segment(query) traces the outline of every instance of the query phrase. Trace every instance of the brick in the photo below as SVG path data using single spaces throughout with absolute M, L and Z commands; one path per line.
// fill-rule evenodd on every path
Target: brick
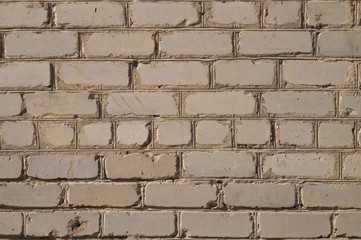
M 166 115 L 174 116 L 178 114 L 178 103 L 176 97 L 174 93 L 164 92 L 133 92 L 129 93 L 108 93 L 108 104 L 106 108 L 107 113 L 113 115 L 122 115 L 126 116 L 139 115 Z
M 62 88 L 76 88 L 97 86 L 108 87 L 127 87 L 129 83 L 128 70 L 128 64 L 121 62 L 111 62 L 107 61 L 95 62 L 67 62 L 57 63 L 57 77 L 59 82 L 58 86 Z
M 278 2 L 271 2 L 267 3 L 265 10 L 265 15 L 264 19 L 265 23 L 265 26 L 275 26 L 279 27 L 286 26 L 300 26 L 301 14 L 301 4 L 298 2 L 291 2 L 282 1 Z
M 361 167 L 360 169 L 361 163 L 361 155 L 359 154 L 353 154 L 351 155 L 347 155 L 344 160 L 343 163 L 342 174 L 344 178 L 348 178 L 352 179 L 353 178 L 361 178 Z
M 311 37 L 310 33 L 306 32 L 294 31 L 249 31 L 245 32 L 240 32 L 240 53 L 244 55 L 269 54 L 297 54 L 301 53 L 304 54 L 308 54 L 312 52 L 312 44 Z
M 231 24 L 236 26 L 243 25 L 253 25 L 255 26 L 259 24 L 259 4 L 251 2 L 211 2 L 209 8 L 209 16 L 205 16 L 208 21 L 208 25 L 214 26 L 219 25 L 226 25 Z
M 303 201 L 305 207 L 315 207 L 330 208 L 334 207 L 343 208 L 361 208 L 361 203 L 359 200 L 361 196 L 361 185 L 357 184 L 327 184 L 329 183 L 313 184 L 309 183 L 304 185 L 303 190 Z
M 361 115 L 361 97 L 357 92 L 355 93 L 341 93 L 340 96 L 340 101 L 341 114 L 344 116 L 356 117 L 360 117 Z
M 57 212 L 40 212 L 30 213 L 28 217 L 27 226 L 27 230 L 26 232 L 27 236 L 44 237 L 51 237 L 55 236 L 59 237 L 72 236 L 92 236 L 96 235 L 99 231 L 99 221 L 100 215 L 96 212 Z
M 58 178 L 71 179 L 94 178 L 98 176 L 98 162 L 93 156 L 77 155 L 46 155 L 44 156 L 30 156 L 27 158 L 28 176 L 40 179 L 56 179 Z
M 21 114 L 22 106 L 22 100 L 20 94 L 0 94 L 0 103 L 1 101 L 0 110 L 0 116 L 15 116 Z
M 287 116 L 291 115 L 304 116 L 322 116 L 333 115 L 335 111 L 334 100 L 334 94 L 327 92 L 268 92 L 264 94 L 264 106 L 268 114 L 273 114 Z
M 243 152 L 235 152 L 189 152 L 183 154 L 183 164 L 184 176 L 189 177 L 230 177 L 243 178 L 254 177 L 256 173 L 255 161 L 252 154 Z
M 202 208 L 207 207 L 216 201 L 217 198 L 215 186 L 212 186 L 208 184 L 181 183 L 164 182 L 153 182 L 147 184 L 145 188 L 145 203 L 147 206 L 160 207 L 170 207 L 193 208 Z
M 253 114 L 255 110 L 255 99 L 250 93 L 246 93 L 242 91 L 225 91 L 223 92 L 201 92 L 189 94 L 185 96 L 184 107 L 184 111 L 186 115 L 195 115 L 199 116 L 208 115 L 240 115 Z
M 13 212 L 0 212 L 0 234 L 3 235 L 19 235 L 22 233 L 23 223 L 23 218 L 21 213 Z
M 271 133 L 271 126 L 269 121 L 265 120 L 240 120 L 242 121 L 237 121 L 235 125 L 236 143 L 239 145 L 250 145 L 255 144 L 257 145 L 270 143 Z
M 152 62 L 144 64 L 138 64 L 136 71 L 138 83 L 141 87 L 174 87 L 183 87 L 187 86 L 198 87 L 208 87 L 209 83 L 209 67 L 207 64 L 200 62 Z
M 178 162 L 177 158 L 175 154 L 155 154 L 147 153 L 143 154 L 139 153 L 133 153 L 135 154 L 119 155 L 111 155 L 106 157 L 105 166 L 106 176 L 111 179 L 160 179 L 173 178 L 177 173 L 177 168 Z
M 299 61 L 285 61 L 283 64 L 283 70 L 282 72 L 283 80 L 286 85 L 291 87 L 296 85 L 329 86 L 353 86 L 355 81 L 355 70 L 353 64 L 348 62 L 321 62 Z
M 214 121 L 211 120 L 207 121 L 201 121 L 196 123 L 196 145 L 206 147 L 210 145 L 221 145 L 225 147 L 230 147 L 231 145 L 231 123 L 227 121 Z
M 361 32 L 343 31 L 331 31 L 329 32 L 322 32 L 319 36 L 318 42 L 319 46 L 319 52 L 321 56 L 335 56 L 356 57 L 361 56 L 361 44 L 359 40 L 361 37 Z
M 1 124 L 2 140 L 2 147 L 10 148 L 17 147 L 31 147 L 35 145 L 35 131 L 34 124 L 30 122 L 4 122 Z
M 88 92 L 69 93 L 61 92 L 35 92 L 24 95 L 27 112 L 28 113 L 33 116 L 41 116 L 64 115 L 93 115 L 97 113 L 97 105 Z
M 328 237 L 331 233 L 331 223 L 330 219 L 331 215 L 326 213 L 322 213 L 308 212 L 305 213 L 301 212 L 291 212 L 287 213 L 259 213 L 260 223 L 260 233 L 261 237 L 270 238 L 313 238 Z
M 194 31 L 189 31 L 185 32 L 177 32 L 165 33 L 161 35 L 160 47 L 162 54 L 167 55 L 195 56 L 200 55 L 212 56 L 213 55 L 227 56 L 232 54 L 232 38 L 230 33 L 207 31 L 198 32 Z
M 176 215 L 172 212 L 165 212 L 145 211 L 139 212 L 133 211 L 131 212 L 110 212 L 105 214 L 105 223 L 104 234 L 107 236 L 127 236 L 131 235 L 140 236 L 159 237 L 172 236 L 176 234 Z
M 47 24 L 47 7 L 42 6 L 42 4 L 38 3 L 34 3 L 16 2 L 8 3 L 2 2 L 0 5 L 0 27 L 10 28 L 13 27 L 42 27 Z
M 192 237 L 249 237 L 253 231 L 253 225 L 251 221 L 251 217 L 249 213 L 233 213 L 219 212 L 215 213 L 197 212 L 181 212 L 181 231 L 186 233 L 186 235 Z
M 61 31 L 57 32 L 53 31 L 35 32 L 19 31 L 10 33 L 5 40 L 6 55 L 11 58 L 18 57 L 74 57 L 77 53 L 77 33 Z
M 336 218 L 336 225 L 337 233 L 339 236 L 356 237 L 360 237 L 361 235 L 361 231 L 360 227 L 361 223 L 361 214 L 359 213 L 340 213 Z
M 296 202 L 295 195 L 295 187 L 290 184 L 281 184 L 265 183 L 261 184 L 249 183 L 231 183 L 225 187 L 224 191 L 225 199 L 225 203 L 228 205 L 238 207 L 265 208 L 283 208 L 294 207 Z
M 0 185 L 0 205 L 6 206 L 21 207 L 55 207 L 59 205 L 61 200 L 62 188 L 57 184 L 50 183 L 46 184 L 26 183 L 8 183 Z
M 137 147 L 138 146 L 146 146 L 150 141 L 150 123 L 145 121 L 128 121 L 126 122 L 118 122 L 117 125 L 117 134 L 118 140 L 117 138 L 118 143 L 122 146 L 129 146 L 127 147 L 133 146 Z
M 275 154 L 263 157 L 262 172 L 262 176 L 266 178 L 282 178 L 286 177 L 297 178 L 304 178 L 308 177 L 313 178 L 337 178 L 337 168 L 338 160 L 333 154 L 313 153 L 287 153 L 285 154 Z
M 319 2 L 314 1 L 310 1 L 306 3 L 306 24 L 309 26 L 323 26 L 327 25 L 330 26 L 351 25 L 353 18 L 352 7 L 352 3 L 350 2 L 325 1 Z
M 22 168 L 22 161 L 21 157 L 17 156 L 0 156 L 0 179 L 8 179 L 13 178 L 11 179 L 18 178 L 21 176 Z
M 99 146 L 109 146 L 112 142 L 112 124 L 108 122 L 97 122 L 95 123 L 88 124 L 80 126 L 80 130 L 78 136 L 79 140 L 79 144 L 82 146 L 90 146 L 94 147 Z
M 216 86 L 245 86 L 254 85 L 252 86 L 268 85 L 269 86 L 274 84 L 275 78 L 275 62 L 266 60 L 262 61 L 234 60 L 229 61 L 227 60 L 216 61 L 214 66 L 215 70 L 215 82 Z
M 40 143 L 42 148 L 46 148 L 61 147 L 61 148 L 68 147 L 72 148 L 74 145 L 75 138 L 75 134 L 74 125 L 67 124 L 63 123 L 40 123 L 39 126 L 39 133 Z
M 194 25 L 200 22 L 200 18 L 198 12 L 198 8 L 196 3 L 188 2 L 168 2 L 164 1 L 158 2 L 136 2 L 131 3 L 131 21 L 134 26 L 187 26 Z
M 321 122 L 321 123 L 318 128 L 319 134 L 318 138 L 319 137 L 318 141 L 320 147 L 352 147 L 354 138 L 353 133 L 354 124 L 352 123 L 330 122 Z
M 60 3 L 56 5 L 56 11 L 57 23 L 62 26 L 83 26 L 81 27 L 90 26 L 115 26 L 124 25 L 125 22 L 124 17 L 124 11 L 121 3 L 113 2 L 94 2 L 90 3 L 86 2 L 78 2 L 76 3 Z
M 129 207 L 138 204 L 140 196 L 139 188 L 137 184 L 129 183 L 74 183 L 69 185 L 69 204 L 72 206 L 95 206 L 99 207 L 101 206 L 124 207 Z
M 12 63 L 6 63 L 0 64 L 0 87 L 5 88 L 33 87 L 46 86 L 50 86 L 50 67 L 49 63 L 45 62 L 14 62 Z
M 156 144 L 166 146 L 188 145 L 191 143 L 192 139 L 192 133 L 191 122 L 189 121 L 168 121 L 166 122 L 157 122 L 156 125 L 156 129 L 155 138 Z
M 128 57 L 137 56 L 148 56 L 153 54 L 155 46 L 152 36 L 154 32 L 146 31 L 139 32 L 131 31 L 128 32 L 124 31 L 122 32 L 117 32 L 95 33 L 88 34 L 84 36 L 84 55 L 88 57 L 105 56 L 115 57 L 120 56 Z
M 314 144 L 314 126 L 313 122 L 297 121 L 282 121 L 277 124 L 278 134 L 278 140 L 281 145 L 287 145 L 308 146 Z

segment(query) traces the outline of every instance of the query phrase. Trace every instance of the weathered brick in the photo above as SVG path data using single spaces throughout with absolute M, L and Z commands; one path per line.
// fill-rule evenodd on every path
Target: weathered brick
M 56 9 L 57 23 L 62 26 L 115 26 L 124 25 L 125 22 L 124 17 L 124 12 L 121 3 L 117 2 L 77 2 L 75 3 L 60 3 L 56 5 Z
M 34 146 L 36 142 L 35 137 L 35 131 L 34 124 L 31 122 L 4 122 L 1 124 L 2 142 L 3 148 L 29 147 L 30 147 Z
M 97 110 L 97 106 L 96 101 L 93 100 L 88 92 L 69 93 L 63 92 L 36 92 L 24 95 L 27 112 L 28 113 L 33 116 L 37 116 L 68 115 L 92 115 L 96 114 Z
M 22 168 L 22 161 L 21 157 L 17 156 L 0 156 L 0 179 L 15 178 L 17 178 L 21 176 Z
M 264 106 L 268 114 L 287 115 L 297 115 L 297 116 L 301 115 L 322 116 L 333 115 L 335 111 L 334 100 L 334 94 L 327 92 L 266 92 L 264 95 Z
M 231 123 L 228 121 L 214 121 L 210 120 L 208 121 L 201 121 L 196 123 L 196 144 L 201 147 L 209 147 L 209 145 L 218 145 L 226 147 L 231 147 Z
M 311 37 L 310 33 L 306 32 L 296 31 L 246 31 L 240 33 L 240 52 L 242 55 L 271 54 L 295 54 L 302 53 L 304 54 L 311 53 L 312 49 L 312 44 Z
M 104 235 L 109 236 L 139 236 L 160 237 L 171 236 L 175 235 L 176 231 L 176 215 L 172 212 L 167 212 L 163 211 L 159 212 L 152 211 L 145 211 L 139 212 L 134 211 L 130 212 L 110 212 L 105 214 L 104 222 L 105 221 Z
M 259 213 L 260 225 L 260 233 L 261 237 L 268 238 L 313 238 L 328 237 L 331 233 L 331 223 L 330 219 L 331 215 L 326 213 L 308 212 L 305 213 L 301 212 L 291 212 L 287 213 Z
M 361 56 L 361 43 L 359 40 L 361 37 L 361 32 L 345 31 L 329 31 L 327 32 L 322 32 L 319 36 L 318 42 L 320 55 L 325 56 L 337 56 L 354 57 Z
M 336 224 L 335 228 L 337 229 L 337 233 L 339 236 L 356 237 L 361 237 L 361 231 L 360 227 L 361 223 L 361 213 L 340 213 L 336 218 Z
M 55 207 L 59 204 L 61 200 L 62 188 L 58 184 L 48 183 L 50 184 L 22 183 L 7 183 L 0 186 L 0 205 L 8 206 L 21 207 Z
M 347 93 L 341 93 L 340 96 L 340 105 L 341 113 L 343 116 L 356 117 L 360 117 L 361 115 L 361 96 L 357 93 L 359 92 L 353 93 L 349 93 L 345 92 Z
M 129 207 L 133 205 L 137 205 L 140 197 L 137 184 L 129 183 L 73 183 L 69 185 L 69 204 L 72 206 L 101 206 L 124 207 Z
M 59 147 L 64 148 L 69 147 L 67 148 L 72 148 L 74 147 L 75 135 L 74 125 L 72 125 L 64 123 L 40 123 L 39 126 L 39 136 L 41 148 L 48 148 Z
M 122 146 L 132 147 L 133 146 L 137 147 L 140 146 L 146 146 L 150 141 L 150 123 L 145 121 L 129 121 L 125 122 L 118 122 L 117 125 L 117 138 L 118 143 Z
M 35 32 L 19 31 L 10 33 L 5 40 L 6 55 L 13 58 L 16 57 L 71 57 L 76 55 L 77 51 L 77 33 L 61 31 L 57 32 L 53 31 Z
M 14 62 L 12 63 L 6 63 L 0 64 L 0 87 L 5 88 L 33 87 L 46 86 L 50 86 L 50 67 L 49 63 L 45 62 Z
M 303 188 L 303 202 L 305 207 L 317 207 L 330 208 L 334 207 L 345 208 L 361 208 L 361 203 L 359 200 L 361 196 L 361 185 L 357 184 L 332 184 L 324 183 L 318 184 L 306 183 Z
M 37 212 L 28 214 L 27 226 L 27 230 L 26 232 L 27 236 L 44 237 L 51 237 L 55 236 L 59 237 L 72 236 L 92 236 L 96 235 L 99 231 L 99 213 L 95 212 Z
M 139 56 L 148 56 L 154 53 L 155 44 L 153 38 L 152 39 L 153 32 L 149 31 L 136 32 L 134 31 L 127 32 L 123 32 L 117 32 L 95 33 L 88 34 L 84 36 L 84 52 L 85 56 L 91 57 L 102 56 L 122 56 L 126 57 Z
M 183 154 L 183 163 L 184 175 L 187 177 L 232 177 L 243 178 L 254 177 L 256 173 L 255 161 L 252 154 L 243 152 L 191 152 Z
M 259 25 L 259 4 L 251 2 L 211 2 L 209 5 L 209 16 L 205 16 L 208 21 L 207 25 L 213 26 L 222 25 L 229 25 L 231 24 L 236 26 L 243 25 L 252 25 L 256 26 Z
M 247 115 L 255 113 L 255 99 L 252 94 L 241 91 L 225 91 L 223 92 L 203 92 L 193 93 L 185 95 L 184 110 L 186 115 L 196 115 L 200 116 L 205 115 Z
M 351 155 L 347 155 L 344 159 L 343 164 L 343 168 L 342 173 L 344 178 L 361 178 L 361 167 L 360 169 L 361 163 L 361 155 L 359 154 L 353 154 Z
M 233 213 L 219 212 L 215 213 L 197 212 L 181 212 L 181 230 L 191 237 L 229 237 L 233 238 L 238 237 L 249 237 L 253 231 L 253 225 L 251 221 L 251 217 L 249 213 Z
M 127 87 L 129 83 L 128 70 L 128 64 L 121 62 L 111 62 L 107 61 L 95 62 L 61 62 L 56 65 L 58 82 L 59 80 L 58 86 L 62 88 L 76 88 L 97 86 L 108 87 Z
M 297 85 L 306 85 L 329 86 L 353 86 L 355 81 L 355 73 L 354 64 L 347 62 L 321 62 L 299 61 L 285 61 L 283 64 L 283 69 L 282 73 L 284 84 L 291 87 Z
M 200 32 L 192 31 L 185 32 L 177 32 L 165 33 L 161 35 L 160 48 L 164 55 L 183 55 L 187 56 L 192 55 L 226 55 L 232 55 L 232 38 L 230 33 L 218 32 L 208 32 L 204 31 Z
M 352 6 L 351 2 L 326 1 L 318 2 L 314 1 L 310 1 L 306 3 L 306 24 L 310 26 L 322 26 L 326 25 L 330 26 L 351 25 L 353 20 Z
M 134 26 L 185 26 L 194 25 L 200 22 L 200 18 L 199 16 L 197 3 L 187 2 L 168 2 L 166 1 L 154 2 L 136 1 L 131 4 L 131 21 Z
M 177 207 L 198 208 L 202 208 L 206 207 L 210 204 L 214 203 L 217 198 L 216 191 L 216 187 L 209 184 L 180 183 L 166 182 L 153 182 L 147 184 L 145 188 L 145 203 L 147 206 L 162 207 Z
M 338 160 L 335 156 L 331 154 L 315 153 L 289 153 L 285 154 L 275 154 L 263 157 L 262 172 L 262 176 L 266 178 L 278 178 L 282 177 L 301 178 L 311 177 L 320 178 L 318 177 L 327 178 L 333 178 L 337 177 L 337 166 Z
M 247 86 L 251 85 L 255 86 L 262 85 L 273 85 L 275 78 L 275 62 L 266 60 L 260 61 L 236 60 L 229 61 L 223 60 L 215 62 L 215 82 L 216 86 Z
M 281 145 L 290 145 L 305 146 L 309 146 L 313 144 L 314 142 L 314 126 L 313 122 L 297 121 L 282 121 L 277 124 L 278 134 L 278 140 Z
M 143 154 L 139 153 L 133 153 L 135 154 L 119 155 L 111 155 L 106 157 L 105 166 L 106 176 L 111 179 L 153 179 L 172 178 L 176 175 L 177 171 L 177 158 L 175 154 L 155 154 L 147 153 Z
M 270 143 L 271 133 L 271 126 L 269 121 L 265 120 L 240 120 L 242 121 L 237 121 L 235 125 L 236 142 L 239 146 L 240 145 L 265 144 Z
M 319 141 L 319 146 L 324 147 L 349 147 L 353 146 L 353 142 L 354 138 L 353 133 L 354 124 L 349 122 L 341 123 L 343 122 L 321 122 L 321 123 L 318 128 L 319 134 L 318 138 L 319 136 L 318 143 Z
M 15 116 L 20 114 L 22 109 L 21 110 L 22 104 L 22 100 L 20 94 L 0 94 L 0 103 L 1 101 L 0 110 L 0 116 Z
M 267 26 L 275 26 L 279 27 L 286 26 L 300 26 L 301 18 L 301 3 L 296 1 L 289 2 L 285 1 L 278 1 L 276 2 L 271 2 L 267 3 L 265 10 L 265 15 L 264 19 L 266 27 Z
M 8 3 L 2 2 L 0 5 L 0 27 L 10 28 L 13 27 L 43 27 L 47 22 L 47 7 L 43 6 L 39 3 L 21 2 L 16 2 Z
M 265 183 L 261 184 L 253 183 L 231 183 L 225 187 L 224 191 L 225 199 L 225 203 L 228 205 L 238 207 L 265 208 L 286 208 L 295 206 L 296 201 L 295 194 L 295 187 L 290 184 L 281 184 Z
M 79 140 L 79 144 L 82 146 L 93 146 L 91 147 L 103 146 L 107 147 L 108 146 L 112 143 L 112 124 L 109 122 L 94 122 L 96 123 L 85 124 L 80 127 L 80 130 L 78 136 Z
M 155 139 L 157 144 L 159 145 L 168 146 L 185 145 L 189 145 L 191 143 L 192 139 L 192 133 L 191 122 L 189 121 L 166 121 L 164 122 L 157 122 L 156 125 L 156 131 L 155 135 L 156 139 Z
M 73 179 L 90 178 L 94 178 L 98 176 L 98 162 L 93 156 L 77 155 L 46 155 L 42 156 L 31 156 L 27 158 L 28 176 L 41 179 L 55 179 L 60 178 Z
M 152 62 L 145 64 L 138 64 L 136 71 L 138 83 L 137 88 L 138 86 L 147 88 L 148 87 L 183 87 L 187 86 L 198 87 L 208 87 L 209 83 L 209 67 L 207 64 L 200 62 L 195 62 Z
M 15 212 L 0 212 L 0 235 L 19 235 L 22 233 L 23 223 L 23 218 L 21 213 Z
M 108 104 L 106 108 L 107 113 L 113 115 L 122 115 L 126 116 L 139 115 L 169 115 L 174 116 L 178 114 L 178 105 L 177 98 L 175 93 L 163 92 L 133 92 L 129 93 L 108 93 Z

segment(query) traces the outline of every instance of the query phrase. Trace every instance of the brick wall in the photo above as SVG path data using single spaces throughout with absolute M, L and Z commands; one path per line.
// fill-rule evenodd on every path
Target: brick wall
M 108 1 L 33 1 L 19 2 L 4 0 L 0 2 L 0 154 L 0 238 L 107 238 L 120 237 L 229 239 L 234 238 L 328 238 L 361 237 L 361 106 L 360 86 L 361 40 L 361 3 L 354 1 L 236 1 Z

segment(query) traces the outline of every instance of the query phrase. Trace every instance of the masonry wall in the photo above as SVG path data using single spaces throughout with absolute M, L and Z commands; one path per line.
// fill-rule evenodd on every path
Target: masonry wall
M 3 0 L 0 4 L 0 136 L 0 238 L 128 238 L 202 238 L 206 239 L 315 238 L 361 238 L 361 122 L 360 70 L 361 48 L 360 3 L 355 1 L 236 1 L 106 1 L 32 1 L 20 2 Z

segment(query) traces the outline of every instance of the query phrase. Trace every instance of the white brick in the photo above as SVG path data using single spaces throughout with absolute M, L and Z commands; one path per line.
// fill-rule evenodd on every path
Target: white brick
M 74 125 L 67 124 L 61 123 L 41 123 L 37 126 L 39 126 L 39 136 L 41 148 L 66 147 L 70 148 L 74 147 L 75 135 Z
M 0 5 L 0 27 L 43 27 L 47 22 L 47 8 L 42 6 L 42 4 L 38 3 L 34 3 L 18 2 L 8 3 L 2 2 Z
M 361 237 L 361 228 L 360 230 L 361 222 L 361 214 L 359 213 L 340 213 L 336 218 L 336 225 L 335 227 L 337 230 L 338 235 L 342 236 L 353 237 Z
M 340 102 L 341 114 L 344 116 L 356 117 L 360 117 L 361 115 L 361 96 L 360 96 L 357 91 L 356 93 L 341 93 L 340 96 Z
M 15 116 L 20 114 L 22 109 L 21 108 L 22 104 L 22 100 L 20 94 L 0 94 L 0 103 L 1 101 L 0 110 L 0 116 Z
M 184 175 L 187 177 L 230 177 L 243 178 L 254 177 L 256 173 L 255 161 L 252 154 L 243 152 L 190 152 L 183 154 L 183 165 Z
M 208 32 L 204 31 L 200 32 L 190 31 L 185 32 L 179 32 L 165 33 L 161 35 L 160 48 L 162 52 L 166 55 L 206 55 L 232 55 L 232 39 L 230 33 L 216 32 Z
M 318 128 L 319 132 L 319 146 L 322 147 L 349 147 L 353 146 L 353 142 L 354 138 L 353 133 L 354 124 L 352 123 L 330 122 L 322 122 L 319 126 Z
M 155 44 L 152 38 L 153 32 L 146 31 L 140 32 L 130 31 L 132 32 L 127 32 L 117 32 L 95 33 L 89 34 L 84 36 L 85 41 L 84 44 L 84 54 L 88 57 L 105 56 L 109 56 L 113 57 L 120 56 L 128 57 L 137 56 L 147 56 L 152 55 L 155 47 Z
M 23 218 L 21 213 L 15 212 L 0 212 L 0 234 L 3 235 L 19 235 L 22 233 L 23 223 Z
M 269 121 L 265 120 L 242 120 L 237 122 L 236 123 L 235 129 L 236 139 L 236 143 L 239 145 L 264 144 L 270 143 L 271 132 L 271 127 Z
M 301 7 L 301 3 L 296 1 L 290 2 L 282 1 L 278 1 L 276 2 L 271 2 L 267 3 L 265 10 L 265 17 L 264 21 L 266 26 L 300 26 Z
M 15 178 L 17 178 L 21 176 L 22 168 L 22 158 L 18 156 L 0 156 L 0 179 Z
M 1 125 L 2 140 L 3 146 L 1 147 L 7 146 L 7 148 L 16 147 L 30 147 L 35 145 L 35 131 L 34 124 L 30 122 L 3 122 Z
M 211 2 L 210 5 L 208 20 L 210 25 L 224 24 L 241 25 L 258 25 L 259 21 L 259 4 L 251 2 Z
M 352 8 L 352 3 L 347 1 L 343 2 L 333 1 L 324 1 L 318 2 L 314 1 L 310 1 L 306 3 L 306 14 L 307 12 L 306 20 L 306 24 L 310 26 L 328 25 L 332 26 L 343 25 L 351 25 L 353 17 Z
M 75 56 L 77 52 L 77 33 L 72 32 L 54 31 L 35 32 L 19 31 L 10 33 L 5 40 L 6 55 L 9 57 L 56 57 Z
M 56 9 L 57 23 L 62 26 L 105 26 L 124 25 L 124 13 L 123 8 L 120 2 L 78 2 L 76 3 L 60 3 L 56 5 Z
M 79 144 L 82 146 L 90 146 L 94 147 L 99 146 L 109 146 L 112 142 L 112 125 L 111 123 L 101 122 L 98 122 L 89 124 L 80 127 L 80 131 L 78 136 L 79 140 Z
M 348 178 L 361 178 L 361 154 L 354 154 L 350 155 L 347 155 L 344 160 L 343 163 L 343 169 L 342 171 L 343 177 Z
M 222 92 L 203 92 L 193 93 L 185 96 L 184 110 L 186 115 L 196 115 L 200 116 L 205 115 L 238 115 L 253 114 L 255 110 L 255 99 L 252 94 L 241 91 L 224 91 Z
M 209 145 L 221 145 L 226 147 L 230 147 L 231 145 L 231 123 L 227 121 L 214 121 L 208 120 L 210 121 L 201 121 L 196 123 L 196 141 L 197 145 L 203 146 L 206 147 Z
M 277 124 L 278 132 L 278 140 L 280 144 L 291 145 L 305 146 L 309 146 L 313 144 L 314 142 L 314 135 L 313 131 L 314 129 L 313 122 L 291 121 L 282 121 L 284 122 L 280 122 Z
M 94 178 L 98 176 L 98 161 L 95 160 L 94 156 L 74 155 L 47 155 L 43 156 L 31 156 L 27 158 L 28 170 L 28 176 L 41 179 L 53 179 L 62 178 L 69 179 L 90 178 Z
M 319 36 L 318 45 L 319 43 L 319 51 L 321 56 L 335 56 L 356 57 L 361 56 L 361 43 L 359 40 L 361 37 L 361 32 L 345 31 L 330 31 L 328 32 L 322 32 Z
M 124 122 L 118 122 L 117 125 L 117 138 L 118 143 L 122 146 L 136 146 L 134 147 L 141 146 L 145 146 L 149 144 L 150 138 L 150 123 L 145 121 L 129 121 Z
M 136 1 L 131 4 L 131 21 L 134 26 L 187 26 L 196 24 L 200 21 L 200 17 L 198 15 L 198 10 L 197 3 L 187 2 L 170 2 L 164 1 L 154 2 Z
M 156 139 L 155 139 L 157 144 L 162 145 L 174 146 L 177 145 L 188 145 L 191 143 L 192 137 L 191 126 L 191 122 L 189 121 L 168 121 L 166 122 L 160 122 L 156 123 L 156 131 L 155 135 Z

